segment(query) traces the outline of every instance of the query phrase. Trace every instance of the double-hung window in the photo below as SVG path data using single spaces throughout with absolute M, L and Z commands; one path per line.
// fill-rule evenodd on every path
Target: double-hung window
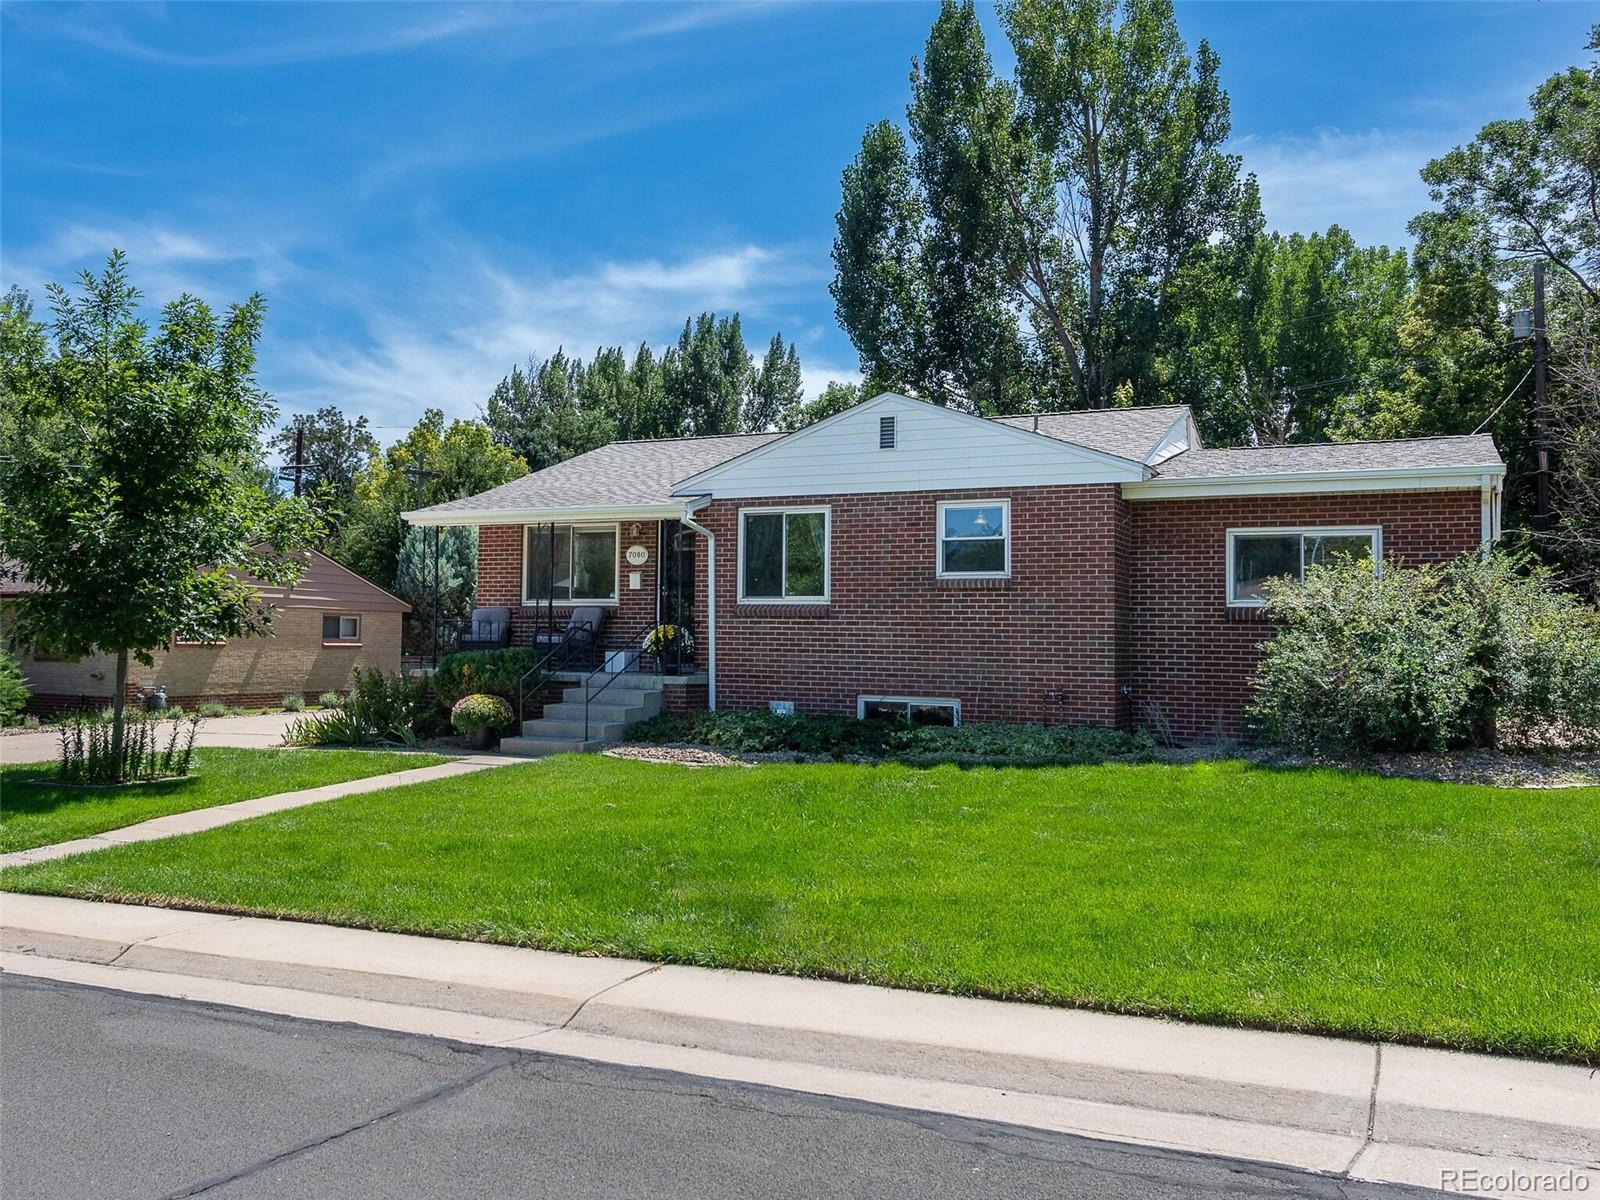
M 525 604 L 532 605 L 547 601 L 558 603 L 614 603 L 617 599 L 618 575 L 618 535 L 616 525 L 558 525 L 525 526 Z
M 1009 500 L 988 501 L 954 501 L 940 503 L 938 507 L 938 576 L 944 578 L 1001 578 L 1010 574 L 1010 531 Z
M 1266 602 L 1265 584 L 1272 578 L 1290 577 L 1303 581 L 1307 566 L 1346 557 L 1369 561 L 1375 571 L 1381 569 L 1381 528 L 1376 526 L 1354 527 L 1245 529 L 1227 531 L 1227 599 L 1229 606 L 1257 607 Z
M 756 602 L 827 602 L 829 595 L 829 530 L 830 514 L 828 508 L 799 508 L 791 509 L 741 509 L 739 545 L 739 600 Z

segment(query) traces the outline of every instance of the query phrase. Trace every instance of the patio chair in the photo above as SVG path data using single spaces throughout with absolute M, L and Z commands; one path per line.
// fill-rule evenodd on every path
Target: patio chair
M 459 648 L 463 651 L 494 650 L 508 647 L 510 643 L 510 607 L 483 607 L 473 609 L 470 625 L 462 632 Z
M 606 610 L 603 606 L 580 606 L 572 609 L 565 629 L 560 631 L 545 630 L 535 634 L 534 645 L 551 650 L 565 642 L 570 651 L 576 654 L 589 652 L 597 646 L 600 632 L 605 620 Z

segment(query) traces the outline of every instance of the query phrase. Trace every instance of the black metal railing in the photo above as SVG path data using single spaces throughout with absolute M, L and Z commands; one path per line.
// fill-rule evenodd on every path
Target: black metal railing
M 588 742 L 591 723 L 591 706 L 596 697 L 602 694 L 621 676 L 628 673 L 639 673 L 646 659 L 651 660 L 659 672 L 661 665 L 660 656 L 642 649 L 645 639 L 658 623 L 653 620 L 620 639 L 624 649 L 608 651 L 602 648 L 600 665 L 584 677 L 584 741 Z M 620 669 L 613 670 L 611 655 L 619 653 L 624 655 Z M 591 684 L 596 674 L 605 674 L 609 677 L 595 690 Z
M 529 680 L 536 676 L 545 677 L 569 666 L 576 660 L 582 650 L 598 648 L 599 640 L 596 631 L 586 624 L 576 626 L 569 625 L 563 629 L 559 640 L 525 672 L 519 677 L 517 717 L 519 721 L 523 719 L 526 711 L 526 690 Z

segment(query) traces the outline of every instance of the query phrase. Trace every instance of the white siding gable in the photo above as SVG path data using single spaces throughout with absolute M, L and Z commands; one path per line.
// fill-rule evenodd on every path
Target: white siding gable
M 738 498 L 1123 482 L 1144 480 L 1150 473 L 1139 463 L 887 392 L 825 420 L 684 480 L 675 489 L 675 494 Z M 894 448 L 881 448 L 881 417 L 895 417 Z

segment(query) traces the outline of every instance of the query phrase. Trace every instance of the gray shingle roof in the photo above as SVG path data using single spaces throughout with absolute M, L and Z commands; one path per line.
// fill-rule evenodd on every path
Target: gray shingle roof
M 1477 435 L 1386 441 L 1293 445 L 1253 448 L 1187 450 L 1159 464 L 1154 470 L 1160 479 L 1182 479 L 1261 476 L 1337 471 L 1496 467 L 1503 464 L 1490 436 Z
M 1187 410 L 1185 405 L 1170 405 L 1119 409 L 1083 410 L 1079 411 L 991 418 L 1000 423 L 1027 430 L 1035 430 L 1044 436 L 1140 462 L 1145 461 L 1161 438 Z
M 542 509 L 572 507 L 611 507 L 674 503 L 673 486 L 682 480 L 776 439 L 779 434 L 753 434 L 716 437 L 614 442 L 477 495 L 435 505 L 425 511 L 437 513 L 507 509 Z

